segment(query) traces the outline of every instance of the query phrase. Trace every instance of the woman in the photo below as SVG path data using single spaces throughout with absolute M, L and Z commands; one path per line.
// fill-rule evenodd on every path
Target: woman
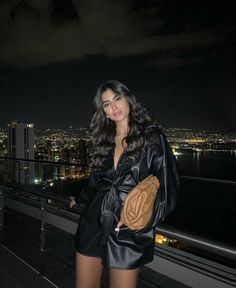
M 108 81 L 100 86 L 94 99 L 94 112 L 90 126 L 91 130 L 92 151 L 91 163 L 92 171 L 87 188 L 78 195 L 77 203 L 84 211 L 81 216 L 75 239 L 76 247 L 76 288 L 89 288 L 100 287 L 100 280 L 103 266 L 109 268 L 109 277 L 110 287 L 114 288 L 118 287 L 129 288 L 136 287 L 139 268 L 153 259 L 154 243 L 154 228 L 160 219 L 162 220 L 175 206 L 178 187 L 178 176 L 175 159 L 161 130 L 155 125 L 145 109 L 139 103 L 126 86 L 117 81 Z M 120 221 L 120 213 L 125 198 L 131 189 L 150 174 L 157 176 L 160 182 L 160 187 L 157 194 L 151 219 L 144 229 L 132 231 Z

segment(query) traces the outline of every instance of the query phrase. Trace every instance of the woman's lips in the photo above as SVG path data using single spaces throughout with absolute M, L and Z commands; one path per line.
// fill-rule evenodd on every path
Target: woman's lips
M 117 112 L 115 112 L 113 113 L 113 117 L 117 117 L 118 116 L 123 112 L 119 111 Z

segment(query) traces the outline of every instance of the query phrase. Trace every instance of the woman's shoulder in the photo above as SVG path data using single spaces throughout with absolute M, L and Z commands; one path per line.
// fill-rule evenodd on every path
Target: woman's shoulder
M 145 133 L 145 138 L 147 142 L 148 143 L 157 145 L 161 146 L 162 140 L 161 142 L 161 137 L 163 140 L 163 136 L 164 138 L 166 137 L 162 129 L 159 125 L 155 124 L 153 124 L 149 126 L 145 129 L 144 135 Z

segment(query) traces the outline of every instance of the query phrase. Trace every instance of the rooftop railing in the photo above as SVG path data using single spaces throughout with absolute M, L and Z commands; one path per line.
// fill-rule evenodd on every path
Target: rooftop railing
M 235 273 L 236 263 L 236 237 L 234 230 L 236 190 L 235 192 L 236 182 L 231 181 L 181 176 L 181 192 L 179 196 L 179 202 L 174 212 L 169 215 L 164 223 L 160 223 L 156 229 L 156 233 L 163 236 L 160 244 L 156 244 L 155 253 L 176 261 L 184 261 L 189 264 L 194 259 L 189 254 L 198 257 L 191 265 L 199 267 L 208 263 L 208 267 L 213 266 L 209 269 L 209 273 L 218 275 L 225 282 L 230 283 L 236 279 Z M 77 193 L 82 188 L 80 184 L 89 172 L 88 168 L 74 163 L 64 163 L 44 161 L 17 159 L 6 157 L 0 157 L 0 225 L 7 230 L 5 218 L 6 213 L 13 213 L 13 201 L 35 208 L 38 212 L 36 217 L 40 222 L 40 264 L 37 269 L 41 274 L 45 274 L 46 257 L 52 252 L 47 248 L 46 235 L 49 231 L 48 224 L 48 219 L 57 217 L 64 220 L 64 225 L 72 226 L 70 232 L 74 232 L 79 216 L 79 211 L 75 209 L 70 209 L 68 196 Z M 34 179 L 29 179 L 30 175 L 27 171 L 24 175 L 29 175 L 22 180 L 22 174 L 19 178 L 19 170 L 25 167 L 23 171 L 34 168 Z M 73 268 L 74 264 L 53 253 L 53 257 L 57 258 Z M 35 163 L 34 167 L 30 168 L 29 163 Z M 17 212 L 22 212 L 20 207 Z M 214 272 L 211 270 L 214 265 Z M 58 223 L 62 221 L 54 220 Z M 20 165 L 16 166 L 17 161 Z

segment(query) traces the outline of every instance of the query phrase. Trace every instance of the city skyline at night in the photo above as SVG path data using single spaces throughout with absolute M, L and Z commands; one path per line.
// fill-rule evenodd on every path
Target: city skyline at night
M 68 129 L 56 128 L 49 128 L 43 129 L 38 127 L 34 127 L 34 132 L 35 134 L 34 139 L 35 155 L 37 159 L 52 161 L 64 161 L 74 163 L 81 163 L 80 155 L 83 154 L 83 158 L 82 163 L 86 163 L 86 147 L 90 140 L 89 131 L 87 127 L 76 127 L 68 126 Z M 174 150 L 188 150 L 193 152 L 206 151 L 236 151 L 236 133 L 232 131 L 220 130 L 192 129 L 180 128 L 162 127 L 162 129 L 166 135 L 170 144 Z M 8 137 L 6 128 L 0 128 L 0 150 L 2 156 L 7 156 Z M 20 121 L 18 125 L 29 125 L 33 127 L 34 124 L 25 124 Z M 16 125 L 17 122 L 12 122 L 12 124 L 8 124 L 8 127 L 12 125 Z M 81 153 L 77 151 L 78 148 L 81 152 Z
M 163 128 L 174 154 L 178 160 L 181 174 L 184 175 L 233 180 L 235 179 L 236 135 L 234 131 L 229 131 L 198 129 L 174 128 L 168 128 Z M 53 179 L 58 180 L 59 174 L 61 179 L 66 181 L 70 179 L 81 179 L 88 176 L 89 152 L 90 140 L 88 128 L 82 127 L 74 127 L 70 126 L 68 129 L 50 128 L 44 129 L 35 127 L 35 136 L 32 144 L 34 147 L 34 159 L 39 162 L 43 169 L 40 168 L 36 174 L 35 183 L 44 182 L 51 185 L 48 179 Z M 0 128 L 0 157 L 5 160 L 9 156 L 7 130 Z M 19 125 L 28 125 L 23 123 L 19 123 Z M 64 167 L 62 170 L 56 167 Z M 49 168 L 55 166 L 56 168 Z

